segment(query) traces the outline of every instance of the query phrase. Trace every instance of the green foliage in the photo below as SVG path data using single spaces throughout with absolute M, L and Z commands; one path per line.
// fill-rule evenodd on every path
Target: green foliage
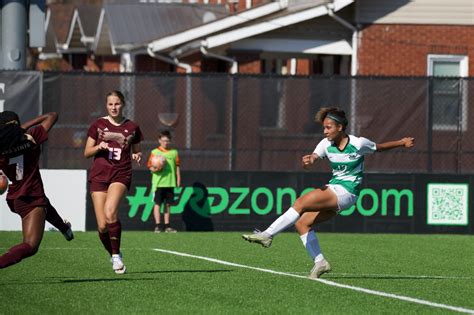
M 0 270 L 0 314 L 84 314 L 91 313 L 106 314 L 169 313 L 204 314 L 315 314 L 447 314 L 449 310 L 373 295 L 302 278 L 273 274 L 255 270 L 225 265 L 199 259 L 168 254 L 151 250 L 157 248 L 212 258 L 233 263 L 306 276 L 312 264 L 296 233 L 284 233 L 276 237 L 270 249 L 243 241 L 238 233 L 223 232 L 200 233 L 155 234 L 150 232 L 130 232 L 124 231 L 122 246 L 127 275 L 114 275 L 108 255 L 102 247 L 95 232 L 76 233 L 73 242 L 66 242 L 60 233 L 47 232 L 37 255 L 8 268 Z M 332 265 L 333 271 L 322 279 L 338 283 L 474 310 L 474 270 L 472 266 L 474 255 L 474 237 L 449 235 L 341 234 L 319 233 L 320 242 L 326 257 Z M 0 232 L 0 252 L 21 241 L 21 234 L 17 232 Z

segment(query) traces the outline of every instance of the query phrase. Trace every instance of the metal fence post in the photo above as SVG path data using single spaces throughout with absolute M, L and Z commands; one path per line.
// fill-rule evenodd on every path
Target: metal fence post
M 237 118 L 238 114 L 237 103 L 238 99 L 237 98 L 238 76 L 232 73 L 231 77 L 231 95 L 230 118 L 230 136 L 229 134 L 230 139 L 229 166 L 229 170 L 235 170 L 235 156 L 237 140 L 237 132 L 236 134 L 237 126 Z
M 185 103 L 186 113 L 185 119 L 186 129 L 186 142 L 185 146 L 186 150 L 190 150 L 192 145 L 192 83 L 192 79 L 190 73 L 186 73 L 185 79 L 186 89 L 186 99 Z
M 427 172 L 431 174 L 433 169 L 432 164 L 432 159 L 433 149 L 432 145 L 433 129 L 433 78 L 429 76 L 428 81 L 428 115 L 427 138 L 428 153 L 427 160 Z
M 460 160 L 462 148 L 463 125 L 464 119 L 463 115 L 464 115 L 463 111 L 464 93 L 464 79 L 460 77 L 459 82 L 459 91 L 458 95 L 459 95 L 457 103 L 457 117 L 458 124 L 457 127 L 457 134 L 458 132 L 456 151 L 456 173 L 459 174 L 461 173 L 461 164 L 462 164 Z

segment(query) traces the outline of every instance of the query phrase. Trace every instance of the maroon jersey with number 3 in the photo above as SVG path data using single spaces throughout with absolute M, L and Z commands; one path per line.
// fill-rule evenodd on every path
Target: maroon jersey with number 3
M 103 141 L 107 143 L 109 149 L 100 151 L 95 155 L 93 163 L 90 169 L 88 181 L 93 182 L 101 182 L 106 183 L 119 175 L 131 179 L 132 170 L 131 157 L 131 145 L 139 143 L 143 140 L 143 136 L 139 127 L 137 124 L 127 119 L 118 126 L 113 124 L 105 117 L 95 121 L 90 127 L 88 131 L 88 136 L 96 141 L 96 145 Z
M 0 157 L 0 168 L 9 179 L 11 183 L 8 190 L 7 196 L 7 200 L 12 200 L 23 196 L 40 197 L 45 196 L 43 184 L 39 169 L 39 162 L 41 151 L 40 145 L 48 139 L 48 133 L 41 125 L 32 128 L 27 131 L 35 141 L 36 145 L 24 151 L 21 155 L 10 158 L 3 156 Z

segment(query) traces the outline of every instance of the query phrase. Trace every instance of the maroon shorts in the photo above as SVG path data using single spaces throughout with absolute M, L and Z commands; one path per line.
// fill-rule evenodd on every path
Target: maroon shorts
M 127 188 L 127 190 L 129 190 L 131 185 L 131 183 L 130 179 L 124 178 L 117 178 L 112 181 L 108 182 L 103 182 L 89 181 L 89 190 L 92 192 L 106 192 L 111 184 L 114 183 L 118 182 L 124 184 Z
M 18 214 L 23 218 L 28 214 L 35 208 L 40 207 L 47 208 L 49 204 L 49 200 L 46 196 L 34 197 L 28 196 L 24 196 L 16 199 L 7 199 L 7 203 L 11 211 Z

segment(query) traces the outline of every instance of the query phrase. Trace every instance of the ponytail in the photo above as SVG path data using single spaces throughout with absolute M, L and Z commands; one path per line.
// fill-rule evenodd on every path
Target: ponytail
M 25 150 L 30 148 L 35 144 L 28 140 L 25 134 L 25 130 L 21 127 L 18 115 L 16 113 L 9 111 L 5 111 L 0 113 L 0 154 L 5 156 L 12 157 L 19 155 Z

